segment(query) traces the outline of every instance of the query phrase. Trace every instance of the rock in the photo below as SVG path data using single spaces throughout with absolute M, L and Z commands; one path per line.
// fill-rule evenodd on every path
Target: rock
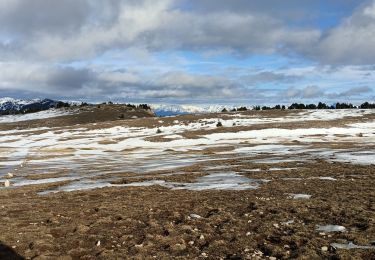
M 198 238 L 201 240 L 204 240 L 205 239 L 204 235 L 202 235 Z
M 98 247 L 101 245 L 101 241 L 99 240 L 94 244 Z
M 11 184 L 9 180 L 5 180 L 4 185 L 6 187 L 10 187 Z
M 277 258 L 275 257 L 269 257 L 270 260 L 277 260 Z
M 13 173 L 9 173 L 7 174 L 9 178 L 13 178 L 14 176 L 14 174 Z
M 328 251 L 328 247 L 326 246 L 324 246 L 321 248 L 322 252 L 327 252 Z

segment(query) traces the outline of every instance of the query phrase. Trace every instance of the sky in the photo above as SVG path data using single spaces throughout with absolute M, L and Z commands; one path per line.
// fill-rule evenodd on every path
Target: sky
M 230 103 L 269 104 L 299 102 L 352 102 L 375 101 L 375 0 L 152 0 L 0 0 L 0 97 L 27 98 L 48 98 L 71 100 L 164 103 Z

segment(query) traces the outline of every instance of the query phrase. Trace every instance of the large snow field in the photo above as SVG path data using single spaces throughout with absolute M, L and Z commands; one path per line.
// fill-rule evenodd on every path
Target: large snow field
M 0 123 L 12 123 L 26 121 L 32 120 L 45 119 L 63 116 L 73 114 L 73 113 L 74 112 L 61 109 L 51 109 L 47 110 L 34 113 L 22 114 L 12 115 L 8 115 L 0 116 Z
M 363 110 L 324 110 L 320 111 L 305 111 L 285 117 L 263 118 L 245 117 L 241 114 L 233 114 L 231 119 L 210 118 L 197 120 L 188 124 L 175 120 L 171 126 L 160 127 L 162 133 L 157 134 L 157 128 L 116 126 L 108 128 L 89 130 L 81 126 L 64 131 L 57 129 L 40 128 L 36 131 L 14 130 L 0 133 L 0 182 L 4 181 L 10 172 L 14 176 L 11 180 L 13 187 L 59 182 L 69 182 L 54 191 L 68 191 L 112 186 L 159 185 L 174 189 L 189 189 L 193 190 L 216 189 L 242 190 L 256 188 L 263 181 L 249 179 L 236 172 L 218 168 L 207 171 L 208 175 L 198 178 L 195 183 L 179 183 L 160 181 L 142 182 L 117 185 L 111 184 L 121 172 L 131 173 L 135 176 L 155 172 L 170 171 L 177 174 L 181 168 L 197 164 L 210 164 L 213 160 L 242 157 L 249 161 L 259 163 L 274 163 L 313 160 L 319 158 L 331 161 L 347 162 L 357 164 L 373 165 L 375 161 L 375 122 L 364 122 L 345 125 L 341 127 L 285 129 L 273 128 L 234 132 L 230 128 L 234 123 L 238 126 L 249 126 L 255 124 L 338 120 L 347 117 L 360 117 L 374 112 Z M 214 130 L 218 121 L 221 121 L 228 131 L 204 133 L 193 139 L 184 138 L 182 134 L 189 131 Z M 349 149 L 316 148 L 315 143 L 356 143 Z M 201 153 L 205 148 L 226 147 L 233 147 L 227 150 L 210 154 Z M 158 136 L 168 138 L 165 142 L 148 140 L 148 138 Z M 30 175 L 44 174 L 48 177 L 30 181 Z M 255 157 L 267 154 L 267 159 L 259 159 Z M 54 177 L 48 176 L 51 172 L 56 173 Z

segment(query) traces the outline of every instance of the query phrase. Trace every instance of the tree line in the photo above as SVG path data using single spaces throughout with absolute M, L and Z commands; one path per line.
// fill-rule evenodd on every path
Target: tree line
M 254 105 L 253 110 L 283 110 L 287 109 L 291 110 L 298 109 L 375 109 L 375 103 L 372 103 L 366 102 L 358 106 L 356 106 L 350 103 L 339 103 L 339 102 L 333 105 L 328 105 L 322 102 L 317 103 L 319 104 L 312 104 L 294 103 L 289 106 L 281 105 L 276 105 L 272 107 L 268 106 L 255 106 Z M 234 108 L 229 111 L 233 112 L 239 111 L 245 111 L 250 110 L 249 108 L 245 107 L 240 107 L 238 108 Z M 222 111 L 223 112 L 229 112 L 225 107 Z

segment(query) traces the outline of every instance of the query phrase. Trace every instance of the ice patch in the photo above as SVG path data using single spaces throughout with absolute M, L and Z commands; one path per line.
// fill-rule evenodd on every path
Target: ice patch
M 318 177 L 316 178 L 309 178 L 312 179 L 326 180 L 331 181 L 336 181 L 338 180 L 332 177 Z
M 155 180 L 151 181 L 141 182 L 126 184 L 123 186 L 147 186 L 158 185 L 175 190 L 190 190 L 194 191 L 213 190 L 244 190 L 255 189 L 259 187 L 259 181 L 247 178 L 243 176 L 239 175 L 235 173 L 219 173 L 215 174 L 211 174 L 198 178 L 196 182 L 190 183 L 167 182 L 159 180 Z
M 345 152 L 337 153 L 335 155 L 336 159 L 333 159 L 333 161 L 343 162 L 347 162 L 355 164 L 366 165 L 374 165 L 375 163 L 375 153 L 371 151 L 362 151 L 360 152 L 355 152 L 343 153 Z
M 357 245 L 351 242 L 347 243 L 349 244 L 333 243 L 331 243 L 331 246 L 336 249 L 342 249 L 346 250 L 357 249 L 375 249 L 375 246 L 363 246 Z
M 201 190 L 242 190 L 255 189 L 260 185 L 255 181 L 238 174 L 234 173 L 217 173 L 215 174 L 210 174 L 206 176 L 201 177 L 197 179 L 197 182 L 193 183 L 186 183 L 182 186 L 173 188 L 176 189 Z
M 71 181 L 76 180 L 81 178 L 79 177 L 60 177 L 56 178 L 50 178 L 35 180 L 31 180 L 21 179 L 23 180 L 15 179 L 13 181 L 13 186 L 18 187 L 33 185 L 37 185 L 54 183 L 58 182 Z
M 316 231 L 323 232 L 328 232 L 326 233 L 333 232 L 345 232 L 346 230 L 347 229 L 343 226 L 337 225 L 318 225 L 316 229 Z
M 310 199 L 312 196 L 313 195 L 303 194 L 289 194 L 290 197 L 294 199 Z

